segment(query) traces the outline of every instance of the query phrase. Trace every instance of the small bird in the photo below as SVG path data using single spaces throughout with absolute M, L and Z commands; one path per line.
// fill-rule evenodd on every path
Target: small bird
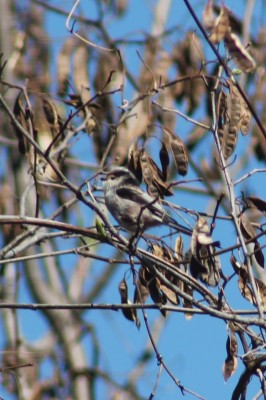
M 169 216 L 159 202 L 141 189 L 138 180 L 131 171 L 124 167 L 116 167 L 109 172 L 108 171 L 102 179 L 106 207 L 119 224 L 129 232 L 137 234 L 142 232 L 151 227 L 162 225 L 167 225 L 191 237 L 192 231 L 177 223 L 174 219 Z

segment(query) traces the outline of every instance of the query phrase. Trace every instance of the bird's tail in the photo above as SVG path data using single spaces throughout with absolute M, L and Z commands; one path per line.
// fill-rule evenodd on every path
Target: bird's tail
M 192 236 L 192 230 L 188 228 L 184 227 L 186 226 L 181 225 L 174 219 L 168 215 L 166 214 L 164 218 L 163 219 L 164 223 L 172 228 L 177 230 L 189 236 Z

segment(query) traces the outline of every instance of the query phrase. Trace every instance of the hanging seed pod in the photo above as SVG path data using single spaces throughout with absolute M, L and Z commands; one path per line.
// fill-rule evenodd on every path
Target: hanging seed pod
M 171 149 L 176 167 L 179 174 L 183 176 L 187 174 L 188 166 L 188 153 L 185 145 L 179 136 L 178 136 L 173 132 L 170 129 L 163 127 L 163 131 L 168 135 L 170 149 Z
M 235 332 L 231 325 L 230 327 L 229 332 L 229 333 L 226 344 L 226 347 L 227 357 L 224 363 L 222 370 L 225 382 L 234 374 L 237 368 L 238 364 L 237 355 L 238 349 L 238 345 Z
M 250 73 L 253 72 L 256 67 L 256 63 L 252 56 L 249 53 L 245 48 L 236 34 L 229 32 L 228 31 L 224 38 L 225 40 L 225 44 L 228 49 L 229 52 L 240 70 L 246 73 Z
M 220 271 L 221 267 L 219 257 L 214 255 L 215 251 L 215 245 L 218 245 L 218 243 L 213 241 L 207 221 L 203 217 L 199 217 L 196 225 L 193 230 L 190 247 L 191 251 L 190 270 L 191 274 L 195 279 L 199 279 L 210 286 L 217 286 L 220 280 Z
M 220 11 L 220 15 L 216 18 L 214 26 L 209 37 L 209 40 L 214 44 L 218 44 L 223 40 L 225 36 L 231 28 L 230 28 L 229 24 L 228 11 L 226 7 L 222 7 Z
M 218 95 L 217 107 L 218 127 L 218 135 L 220 143 L 222 146 L 226 132 L 228 128 L 228 121 L 229 123 L 228 116 L 228 96 L 225 92 L 221 91 Z
M 128 298 L 128 291 L 127 284 L 125 278 L 123 278 L 118 287 L 121 298 L 121 303 L 124 304 L 131 304 L 130 300 Z M 136 325 L 139 329 L 140 325 L 140 322 L 137 315 L 137 310 L 132 308 L 127 308 L 129 309 L 122 309 L 122 312 L 125 318 L 136 323 Z
M 227 100 L 228 120 L 226 120 L 226 124 L 223 126 L 224 132 L 223 140 L 221 145 L 223 154 L 225 159 L 227 159 L 231 156 L 235 149 L 237 142 L 238 136 L 239 126 L 241 115 L 241 98 L 239 93 L 234 87 L 232 83 L 230 85 L 230 93 Z
M 25 110 L 24 109 L 21 102 L 21 98 L 22 92 L 19 92 L 19 93 L 15 101 L 14 107 L 13 111 L 16 118 L 25 130 L 28 131 L 29 127 Z M 18 140 L 18 146 L 20 153 L 24 155 L 25 154 L 29 151 L 29 145 L 27 140 L 23 135 L 19 129 L 14 125 L 13 124 L 15 132 Z
M 244 136 L 248 134 L 250 129 L 251 121 L 251 113 L 247 105 L 243 99 L 242 100 L 241 118 L 240 125 L 240 130 L 241 132 Z
M 202 20 L 203 18 L 203 24 L 206 30 L 208 31 L 212 31 L 215 25 L 216 20 L 213 8 L 213 0 L 208 0 L 208 1 L 203 11 Z

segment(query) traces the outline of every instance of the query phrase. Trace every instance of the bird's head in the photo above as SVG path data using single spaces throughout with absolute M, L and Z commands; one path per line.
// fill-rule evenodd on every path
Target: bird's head
M 139 183 L 137 179 L 134 174 L 125 167 L 114 167 L 113 169 L 103 174 L 105 175 L 100 179 L 104 182 L 103 183 L 104 188 L 109 187 L 117 187 L 130 185 L 139 186 Z

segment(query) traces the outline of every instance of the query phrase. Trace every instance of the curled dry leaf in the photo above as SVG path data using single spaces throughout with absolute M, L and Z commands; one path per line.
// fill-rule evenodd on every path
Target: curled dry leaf
M 229 333 L 226 344 L 226 348 L 227 356 L 222 369 L 222 370 L 225 382 L 226 381 L 234 374 L 236 370 L 238 365 L 237 354 L 238 350 L 238 346 L 236 336 L 234 331 L 230 326 L 229 331 Z
M 206 5 L 203 11 L 202 20 L 203 18 L 203 24 L 204 26 L 207 31 L 211 31 L 214 27 L 215 25 L 216 19 L 213 8 L 213 0 L 208 0 Z
M 150 294 L 149 290 L 148 289 L 148 282 L 151 278 L 151 275 L 148 269 L 143 266 L 141 266 L 139 270 L 138 278 L 136 284 L 136 286 L 134 294 L 134 304 L 144 304 L 149 296 Z
M 220 91 L 218 95 L 217 104 L 218 125 L 218 135 L 221 146 L 223 142 L 226 134 L 226 130 L 228 129 L 229 118 L 228 109 L 228 96 L 224 91 Z
M 125 278 L 123 278 L 119 285 L 119 291 L 121 299 L 121 303 L 124 304 L 131 304 L 130 300 L 128 298 L 128 291 L 127 284 Z M 128 309 L 122 309 L 122 312 L 125 318 L 136 323 L 136 325 L 139 329 L 140 323 L 140 322 L 137 316 L 137 312 L 136 309 L 130 308 Z
M 178 173 L 183 176 L 187 174 L 188 166 L 188 153 L 185 145 L 181 139 L 174 132 L 169 129 L 165 127 L 163 127 L 163 131 L 167 134 L 169 141 L 169 145 L 173 155 L 173 157 Z
M 220 280 L 220 269 L 221 269 L 219 257 L 214 255 L 215 249 L 215 245 L 218 245 L 218 243 L 213 241 L 207 221 L 203 217 L 199 217 L 199 218 L 195 227 L 193 230 L 191 241 L 191 251 L 190 270 L 191 274 L 195 279 L 199 279 L 203 282 L 211 286 L 217 286 Z
M 167 300 L 169 300 L 172 304 L 177 305 L 179 304 L 179 299 L 175 291 L 171 288 L 164 282 L 159 282 L 159 287 L 162 293 L 163 293 Z M 168 248 L 157 245 L 153 245 L 153 251 L 155 255 L 168 262 L 172 263 L 175 261 L 174 260 L 173 256 Z M 179 281 L 174 275 L 167 271 L 163 270 L 160 271 L 171 284 L 176 285 L 180 288 L 180 283 Z
M 240 264 L 233 255 L 230 258 L 230 262 L 238 276 L 238 285 L 241 295 L 252 304 L 256 307 L 256 301 L 255 297 L 249 277 L 247 266 L 244 264 Z M 257 287 L 258 292 L 262 307 L 265 312 L 266 309 L 266 287 L 264 283 L 259 279 L 255 277 L 254 279 Z M 260 271 L 265 272 L 262 267 Z
M 148 155 L 143 147 L 140 151 L 140 163 L 142 174 L 143 179 L 147 187 L 147 192 L 154 198 L 172 195 L 173 193 L 168 183 L 163 181 L 163 176 L 162 172 L 157 165 Z
M 27 117 L 25 109 L 23 108 L 21 100 L 22 92 L 19 92 L 18 96 L 16 98 L 13 110 L 16 118 L 25 130 L 28 131 L 29 129 L 28 117 Z M 18 128 L 14 125 L 13 124 L 15 132 L 18 140 L 18 147 L 21 154 L 25 154 L 27 153 L 29 149 L 28 142 L 24 136 Z
M 144 265 L 140 268 L 138 285 L 140 286 L 139 292 L 135 291 L 134 302 L 138 302 L 140 297 L 138 293 L 143 292 L 144 299 L 146 300 L 147 296 L 147 290 L 153 301 L 157 304 L 165 304 L 167 300 L 177 306 L 180 302 L 179 298 L 173 287 L 174 285 L 181 290 L 192 295 L 192 291 L 174 274 L 174 270 L 176 269 L 180 270 L 182 267 L 181 263 L 183 259 L 183 244 L 182 239 L 180 236 L 176 242 L 175 250 L 174 254 L 168 247 L 157 245 L 158 244 L 152 246 L 152 251 L 157 257 L 173 265 L 173 272 L 167 271 L 163 268 L 159 268 L 160 273 L 164 276 L 169 283 L 169 285 L 158 277 L 155 277 L 150 268 Z M 191 304 L 186 304 L 186 306 L 184 301 L 184 307 L 191 307 Z M 161 310 L 162 314 L 166 315 L 165 310 Z
M 167 148 L 165 143 L 163 141 L 161 144 L 161 148 L 159 154 L 159 156 L 162 168 L 162 178 L 164 182 L 167 181 L 169 172 L 169 168 L 170 160 Z
M 254 71 L 256 67 L 256 63 L 252 56 L 250 54 L 245 48 L 236 34 L 229 32 L 227 32 L 224 39 L 225 39 L 225 44 L 228 49 L 228 50 L 235 62 L 239 69 L 246 73 L 249 73 Z
M 137 178 L 140 183 L 142 180 L 142 171 L 140 161 L 140 150 L 138 147 L 138 142 L 134 140 L 133 144 L 130 145 L 128 153 L 128 160 L 127 164 L 128 168 Z
M 225 36 L 231 28 L 230 28 L 229 24 L 228 9 L 225 7 L 221 7 L 219 16 L 216 19 L 213 27 L 210 34 L 209 39 L 213 44 L 218 44 L 223 40 Z

